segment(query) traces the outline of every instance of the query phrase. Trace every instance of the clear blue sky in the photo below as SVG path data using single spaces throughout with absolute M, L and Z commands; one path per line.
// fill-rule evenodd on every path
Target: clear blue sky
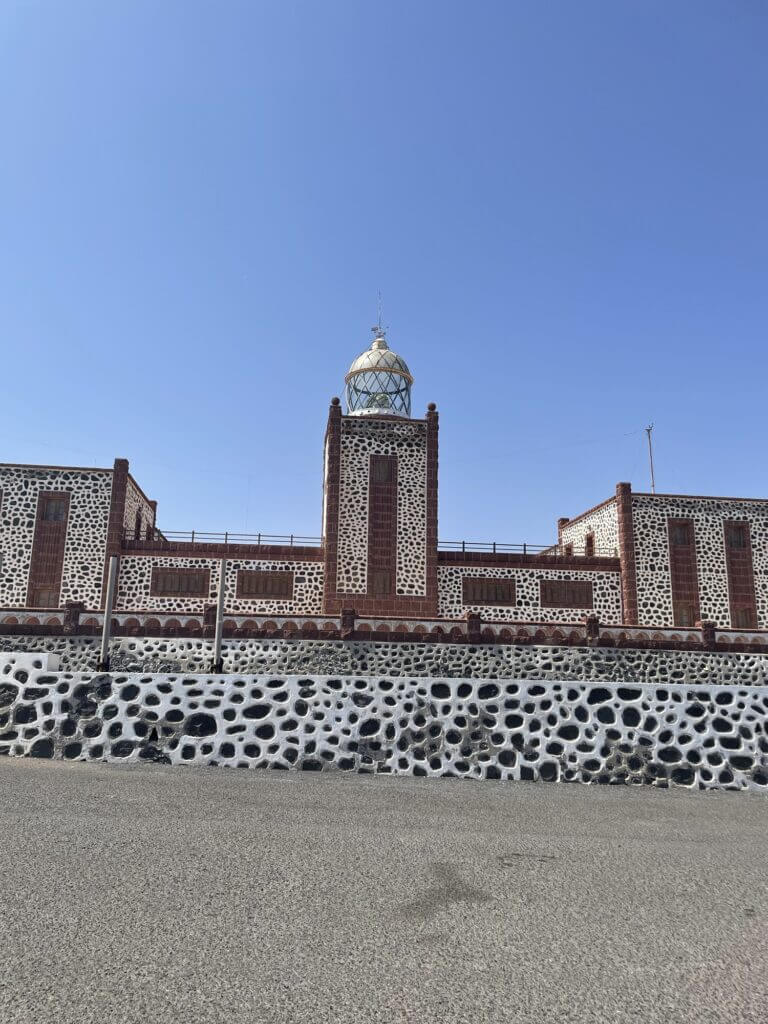
M 340 393 L 347 364 L 368 344 L 380 288 L 391 346 L 407 359 L 415 376 L 414 415 L 435 400 L 441 413 L 440 534 L 445 539 L 548 542 L 558 515 L 573 515 L 609 495 L 621 479 L 649 489 L 642 427 L 654 420 L 660 491 L 767 496 L 766 419 L 768 288 L 768 6 L 761 0 L 478 0 L 348 0 L 130 0 L 6 0 L 0 7 L 0 330 L 2 385 L 0 461 L 109 466 L 120 455 L 158 506 L 165 528 L 319 533 L 323 434 L 330 397 Z

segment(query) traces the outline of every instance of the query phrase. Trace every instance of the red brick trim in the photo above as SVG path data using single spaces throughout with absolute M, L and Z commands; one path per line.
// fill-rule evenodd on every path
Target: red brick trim
M 687 625 L 692 626 L 701 619 L 700 610 L 694 520 L 690 518 L 667 517 L 667 527 L 670 574 L 673 608 L 673 620 L 676 625 L 683 625 L 677 621 L 677 604 L 688 604 L 692 606 L 692 621 Z M 672 540 L 673 528 L 683 526 L 688 528 L 691 544 L 687 545 L 674 544 Z
M 27 584 L 27 607 L 36 607 L 32 600 L 34 591 L 38 589 L 50 590 L 56 592 L 56 600 L 46 607 L 59 607 L 62 575 L 70 508 L 71 493 L 67 491 L 39 491 L 37 497 L 36 518 Z M 47 521 L 42 518 L 44 502 L 49 499 L 65 501 L 67 513 L 62 521 Z
M 129 463 L 126 459 L 116 458 L 112 472 L 112 488 L 106 540 L 102 593 L 100 608 L 105 607 L 108 570 L 110 558 L 121 554 L 124 529 L 124 520 Z
M 245 570 L 241 569 L 237 571 L 236 586 L 236 595 L 237 599 L 258 601 L 271 600 L 287 600 L 292 601 L 294 597 L 294 586 L 295 572 L 288 570 Z M 245 593 L 245 586 L 246 580 L 257 576 L 275 583 L 283 582 L 287 576 L 290 581 L 290 588 L 288 593 L 259 594 Z
M 210 568 L 200 568 L 164 566 L 162 567 L 153 567 L 151 573 L 150 596 L 192 598 L 208 598 L 210 591 Z M 203 585 L 199 591 L 190 591 L 182 593 L 171 593 L 159 589 L 159 575 L 165 572 L 172 572 L 184 576 L 199 575 L 203 576 Z
M 396 597 L 398 482 L 398 461 L 396 456 L 372 454 L 369 459 L 368 486 L 368 543 L 367 566 L 367 597 L 372 599 L 391 598 Z M 386 577 L 384 590 L 378 593 L 374 580 L 379 573 Z M 383 474 L 387 479 L 377 480 L 378 474 Z
M 750 524 L 748 520 L 724 520 L 723 525 L 723 535 L 728 586 L 731 629 L 757 629 L 757 615 L 755 594 L 753 557 Z M 746 547 L 742 549 L 730 547 L 727 542 L 728 528 L 742 527 L 746 537 Z M 738 626 L 733 624 L 738 610 L 747 610 L 751 620 L 750 626 Z
M 625 625 L 638 625 L 638 606 L 636 564 L 631 484 L 624 482 L 617 484 L 616 493 L 618 528 L 620 561 L 621 567 L 623 618 Z
M 336 597 L 337 585 L 340 483 L 341 441 L 341 407 L 337 398 L 331 402 L 326 430 L 324 447 L 325 467 L 325 492 L 324 496 L 325 518 L 323 530 L 324 584 L 323 599 L 323 612 L 328 614 L 330 609 L 341 605 Z
M 495 577 L 469 576 L 462 576 L 462 604 L 466 606 L 477 606 L 484 605 L 495 607 L 516 606 L 516 588 L 514 580 Z M 491 582 L 499 585 L 508 590 L 510 597 L 506 599 L 476 600 L 468 592 L 468 584 L 479 582 Z
M 593 586 L 592 581 L 583 580 L 539 579 L 539 599 L 541 608 L 565 608 L 586 609 L 594 607 Z M 569 587 L 575 587 L 577 592 L 581 591 L 586 600 L 564 600 L 562 594 L 556 597 L 550 596 Z
M 223 544 L 126 539 L 122 544 L 122 554 L 144 557 L 169 557 L 190 558 L 207 557 L 216 558 L 227 557 L 232 560 L 291 561 L 324 561 L 324 552 L 322 547 L 304 547 L 294 546 L 238 544 L 234 543 Z
M 429 403 L 426 416 L 427 436 L 427 471 L 426 492 L 427 514 L 426 535 L 426 581 L 427 615 L 436 616 L 438 607 L 438 578 L 437 574 L 438 554 L 438 484 L 439 440 L 439 415 L 434 403 Z

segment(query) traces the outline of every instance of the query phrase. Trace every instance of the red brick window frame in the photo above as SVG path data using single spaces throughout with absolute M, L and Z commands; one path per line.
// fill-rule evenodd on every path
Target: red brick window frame
M 34 607 L 57 607 L 59 603 L 67 532 L 70 501 L 70 493 L 66 491 L 39 491 L 38 495 L 35 526 L 28 579 L 27 605 Z
M 286 571 L 238 570 L 236 596 L 239 598 L 257 600 L 271 599 L 292 600 L 294 595 L 294 571 Z
M 151 587 L 150 591 L 152 596 L 208 597 L 210 573 L 209 569 L 153 567 L 152 572 Z
M 731 628 L 740 629 L 758 629 L 755 593 L 753 559 L 750 524 L 748 520 L 726 520 L 723 524 L 730 611 Z
M 515 581 L 511 580 L 492 578 L 462 577 L 462 599 L 464 605 L 480 605 L 503 606 L 514 605 L 516 601 Z
M 586 580 L 553 580 L 541 579 L 539 583 L 540 589 L 540 607 L 559 608 L 594 608 L 592 581 Z

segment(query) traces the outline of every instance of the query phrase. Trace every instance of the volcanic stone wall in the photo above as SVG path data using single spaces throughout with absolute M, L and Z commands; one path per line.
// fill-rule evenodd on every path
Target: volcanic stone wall
M 267 639 L 225 640 L 223 646 L 224 670 L 230 673 L 318 674 L 365 675 L 499 679 L 560 680 L 586 682 L 705 686 L 720 685 L 747 687 L 768 686 L 768 657 L 760 654 L 558 646 L 549 645 L 471 644 Z M 207 671 L 213 659 L 213 641 L 199 638 L 114 638 L 110 647 L 112 668 L 128 672 L 166 672 L 199 673 Z M 98 639 L 33 636 L 0 637 L 0 652 L 52 653 L 58 656 L 63 671 L 85 671 L 95 669 L 99 655 Z
M 462 565 L 458 566 L 438 566 L 438 616 L 448 619 L 462 619 L 469 612 L 479 612 L 486 620 L 518 622 L 580 622 L 585 615 L 594 612 L 603 624 L 621 624 L 621 574 L 615 571 L 540 569 Z M 581 608 L 557 608 L 543 607 L 540 600 L 540 580 L 586 580 L 592 582 L 593 606 Z M 463 603 L 463 578 L 488 578 L 513 580 L 515 584 L 515 604 L 511 606 L 472 605 Z
M 40 492 L 65 493 L 69 496 L 69 504 L 59 602 L 62 607 L 68 601 L 81 601 L 91 608 L 100 607 L 112 486 L 112 470 L 13 466 L 0 466 L 0 607 L 25 607 L 27 602 L 27 589 Z
M 144 537 L 148 528 L 154 526 L 155 511 L 152 505 L 141 492 L 133 479 L 129 476 L 127 480 L 123 521 L 123 526 L 127 537 L 135 537 L 138 524 L 138 537 Z
M 427 527 L 427 431 L 425 422 L 342 417 L 339 503 L 337 590 L 350 595 L 367 593 L 369 473 L 370 455 L 397 456 L 396 590 L 398 595 L 423 596 L 427 591 L 426 533 Z
M 218 592 L 221 560 L 217 558 L 155 555 L 123 555 L 121 559 L 115 606 L 117 610 L 172 612 L 192 614 L 202 612 L 206 606 L 215 603 Z M 231 614 L 318 615 L 322 613 L 323 565 L 322 561 L 257 560 L 227 559 L 225 611 Z M 151 594 L 152 568 L 187 568 L 208 570 L 208 593 L 203 596 L 160 596 Z M 239 570 L 288 571 L 293 573 L 293 595 L 289 598 L 237 597 L 237 578 Z
M 0 754 L 118 762 L 150 762 L 319 771 L 343 770 L 394 774 L 499 779 L 623 783 L 765 790 L 768 785 L 768 688 L 601 685 L 560 682 L 535 683 L 528 680 L 426 679 L 407 677 L 300 675 L 224 676 L 61 673 L 46 671 L 39 660 L 22 655 L 0 662 Z
M 607 556 L 618 555 L 619 544 L 616 499 L 612 498 L 564 524 L 559 531 L 559 542 L 562 546 L 573 544 L 575 554 L 583 554 L 587 534 L 593 534 L 596 553 Z
M 701 618 L 725 627 L 732 625 L 731 620 L 725 548 L 724 524 L 727 520 L 748 521 L 750 528 L 758 629 L 768 629 L 768 501 L 662 495 L 632 494 L 632 504 L 639 621 L 661 627 L 674 625 L 667 519 L 674 518 L 693 520 Z

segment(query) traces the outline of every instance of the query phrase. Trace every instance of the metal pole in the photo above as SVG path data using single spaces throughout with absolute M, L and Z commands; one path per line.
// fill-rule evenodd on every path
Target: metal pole
M 225 591 L 227 559 L 223 557 L 220 562 L 220 576 L 217 603 L 214 646 L 213 672 L 221 673 L 223 669 L 222 649 L 223 621 L 225 601 Z
M 654 425 L 650 424 L 645 430 L 647 435 L 649 453 L 651 484 L 651 490 L 652 494 L 656 494 L 655 485 L 654 464 L 653 459 L 652 438 L 651 436 Z
M 119 556 L 114 555 L 110 557 L 106 600 L 105 605 L 101 647 L 98 671 L 109 671 L 109 648 L 111 628 L 111 623 L 119 560 Z

